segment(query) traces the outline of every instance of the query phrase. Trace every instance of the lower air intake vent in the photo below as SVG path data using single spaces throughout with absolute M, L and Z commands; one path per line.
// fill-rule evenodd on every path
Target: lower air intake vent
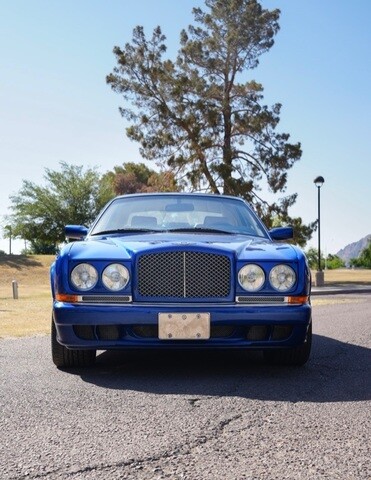
M 121 331 L 120 326 L 114 325 L 98 325 L 96 328 L 96 333 L 99 340 L 105 340 L 112 341 L 117 340 L 122 337 L 121 336 Z

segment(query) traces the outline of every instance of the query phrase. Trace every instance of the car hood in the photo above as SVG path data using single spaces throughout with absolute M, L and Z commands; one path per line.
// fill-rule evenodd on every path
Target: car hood
M 256 259 L 263 261 L 296 261 L 301 251 L 293 245 L 281 243 L 275 243 L 267 239 L 235 234 L 171 233 L 162 233 L 120 235 L 91 237 L 84 241 L 76 242 L 68 245 L 68 256 L 74 260 L 90 260 L 109 259 L 113 261 L 128 260 L 145 251 L 158 252 L 177 249 L 193 250 L 198 249 L 207 252 L 215 251 L 219 253 L 233 254 L 238 260 L 249 261 Z

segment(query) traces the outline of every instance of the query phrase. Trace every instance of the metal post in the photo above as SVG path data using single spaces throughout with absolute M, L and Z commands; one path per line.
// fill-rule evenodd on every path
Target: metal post
M 18 299 L 18 284 L 16 280 L 13 280 L 12 283 L 13 299 Z

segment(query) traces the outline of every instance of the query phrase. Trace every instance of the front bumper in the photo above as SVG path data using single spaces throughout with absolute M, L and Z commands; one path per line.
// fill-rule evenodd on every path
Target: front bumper
M 73 304 L 55 301 L 53 305 L 53 319 L 56 325 L 58 342 L 70 349 L 97 349 L 101 350 L 129 348 L 253 348 L 257 349 L 294 347 L 302 344 L 305 340 L 308 327 L 311 321 L 311 308 L 310 304 L 290 305 L 255 306 L 239 304 L 155 304 L 133 303 L 125 305 L 89 305 Z M 210 317 L 211 337 L 206 340 L 159 340 L 157 331 L 159 314 L 167 313 L 208 313 Z

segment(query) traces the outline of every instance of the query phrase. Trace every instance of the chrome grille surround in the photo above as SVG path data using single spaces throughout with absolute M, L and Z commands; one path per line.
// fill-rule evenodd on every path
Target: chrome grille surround
M 143 254 L 138 258 L 138 290 L 141 297 L 156 298 L 224 298 L 229 296 L 231 289 L 231 262 L 227 255 L 194 251 L 166 251 L 166 252 Z

